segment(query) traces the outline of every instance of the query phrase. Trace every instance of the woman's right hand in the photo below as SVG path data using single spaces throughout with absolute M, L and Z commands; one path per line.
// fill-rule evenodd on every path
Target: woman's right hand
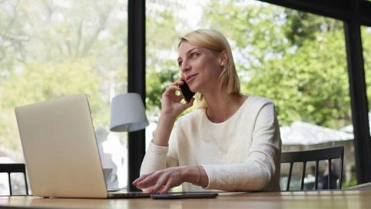
M 183 96 L 177 92 L 181 91 L 180 90 L 179 84 L 180 85 L 184 84 L 184 81 L 180 80 L 178 80 L 168 87 L 162 95 L 162 107 L 161 114 L 168 116 L 166 117 L 171 117 L 175 119 L 184 111 L 193 105 L 194 99 L 193 97 L 189 103 L 182 103 Z
M 188 108 L 192 106 L 194 101 L 193 97 L 189 103 L 182 103 L 183 96 L 181 94 L 177 94 L 177 91 L 181 91 L 179 85 L 182 85 L 184 81 L 178 80 L 168 87 L 162 95 L 162 100 L 161 98 L 162 106 L 161 113 L 152 141 L 155 144 L 159 146 L 168 146 L 168 142 L 170 137 L 171 131 L 174 125 L 176 118 L 184 111 Z

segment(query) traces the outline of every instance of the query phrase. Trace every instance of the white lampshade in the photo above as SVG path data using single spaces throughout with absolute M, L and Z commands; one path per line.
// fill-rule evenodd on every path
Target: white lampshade
M 149 125 L 148 119 L 147 119 L 143 102 L 140 95 L 136 93 L 127 93 L 116 96 L 112 99 L 111 108 L 111 119 L 110 130 L 116 132 L 123 132 L 127 131 L 128 132 L 140 130 L 144 128 Z

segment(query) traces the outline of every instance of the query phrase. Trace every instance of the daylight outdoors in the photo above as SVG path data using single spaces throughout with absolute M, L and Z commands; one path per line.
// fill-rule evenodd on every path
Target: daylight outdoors
M 147 114 L 151 124 L 146 130 L 146 134 L 149 139 L 156 125 L 160 107 L 160 97 L 165 88 L 180 75 L 176 62 L 179 37 L 189 31 L 198 28 L 212 28 L 220 31 L 228 37 L 233 49 L 242 86 L 243 93 L 264 96 L 272 99 L 276 104 L 279 122 L 282 127 L 282 138 L 285 149 L 340 143 L 346 145 L 346 184 L 354 184 L 352 142 L 351 114 L 343 23 L 337 20 L 272 5 L 252 0 L 210 0 L 200 1 L 146 0 L 146 102 Z M 0 162 L 24 162 L 14 111 L 15 107 L 74 94 L 85 93 L 89 98 L 94 123 L 99 141 L 112 141 L 106 148 L 118 155 L 120 159 L 125 159 L 126 133 L 115 134 L 109 132 L 110 102 L 115 95 L 127 92 L 127 0 L 79 0 L 0 0 Z M 319 142 L 314 140 L 304 142 L 296 135 L 296 141 L 284 131 L 299 123 L 312 125 L 316 128 L 342 132 L 344 137 L 336 139 L 326 138 Z M 370 60 L 371 46 L 371 29 L 364 27 L 362 31 L 368 92 L 371 96 Z M 127 167 L 123 166 L 123 174 Z

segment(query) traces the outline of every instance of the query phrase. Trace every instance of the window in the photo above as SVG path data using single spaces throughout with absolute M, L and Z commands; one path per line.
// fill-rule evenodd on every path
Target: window
M 40 0 L 28 1 L 20 1 L 6 0 L 0 2 L 0 119 L 0 161 L 23 162 L 23 157 L 14 112 L 14 107 L 74 94 L 83 93 L 88 94 L 95 127 L 99 133 L 106 132 L 97 136 L 107 136 L 110 113 L 110 99 L 117 94 L 126 92 L 127 78 L 127 0 L 88 1 L 60 0 L 44 1 Z M 120 138 L 121 143 L 125 143 L 124 136 L 114 136 Z
M 178 39 L 173 38 L 197 28 L 212 28 L 221 31 L 230 41 L 237 65 L 237 69 L 240 76 L 243 93 L 257 95 L 271 98 L 276 104 L 280 124 L 282 128 L 282 137 L 285 149 L 302 149 L 325 146 L 335 143 L 345 145 L 349 152 L 352 152 L 353 134 L 344 130 L 339 130 L 351 124 L 349 88 L 343 23 L 341 21 L 309 13 L 302 12 L 255 1 L 211 1 L 207 3 L 195 3 L 194 10 L 180 9 L 181 5 L 170 4 L 169 1 L 162 1 L 162 16 L 157 13 L 150 19 L 146 19 L 152 23 L 147 23 L 147 77 L 147 103 L 152 102 L 153 108 L 160 107 L 158 99 L 166 86 L 173 80 L 177 79 L 179 69 L 176 65 L 177 47 Z M 312 138 L 303 133 L 301 137 L 289 136 L 293 131 L 283 132 L 288 128 L 297 128 L 297 123 L 302 124 L 298 129 L 308 124 L 314 127 Z M 332 131 L 343 135 L 336 139 L 331 134 L 324 137 L 318 134 L 318 130 Z M 351 153 L 346 161 L 350 167 L 354 165 L 354 158 Z M 193 19 L 183 20 L 182 17 L 198 17 Z M 156 31 L 152 31 L 152 26 L 157 24 Z M 158 97 L 153 96 L 158 91 Z M 199 12 L 196 8 L 202 8 Z M 177 27 L 179 23 L 183 27 Z M 154 49 L 156 53 L 149 51 Z M 156 81 L 158 85 L 152 85 Z

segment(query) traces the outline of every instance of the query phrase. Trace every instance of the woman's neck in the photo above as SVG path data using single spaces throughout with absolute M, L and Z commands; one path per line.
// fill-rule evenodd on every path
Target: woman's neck
M 207 104 L 207 106 L 205 110 L 206 114 L 210 121 L 214 122 L 215 123 L 219 123 L 223 122 L 227 120 L 233 115 L 234 115 L 241 106 L 245 100 L 247 96 L 237 95 L 222 94 L 218 96 L 214 96 L 207 98 L 205 97 Z

